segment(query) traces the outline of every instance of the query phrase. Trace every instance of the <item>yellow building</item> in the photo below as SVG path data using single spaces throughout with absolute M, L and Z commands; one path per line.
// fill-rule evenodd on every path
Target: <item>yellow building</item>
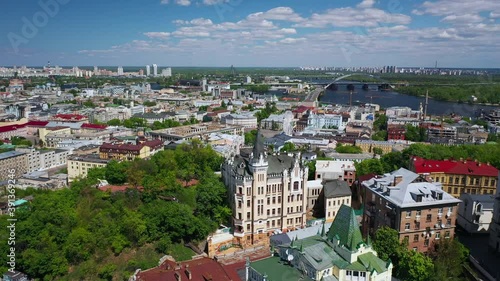
M 163 141 L 159 140 L 154 140 L 136 144 L 120 143 L 105 143 L 101 146 L 99 150 L 99 154 L 101 159 L 118 160 L 125 160 L 129 161 L 138 158 L 144 159 L 149 157 L 161 150 L 163 150 Z
M 111 160 L 100 159 L 98 154 L 90 154 L 86 155 L 72 155 L 68 156 L 67 161 L 68 182 L 71 182 L 77 178 L 85 178 L 87 175 L 89 170 L 93 168 L 101 168 L 106 166 Z
M 38 131 L 38 136 L 41 141 L 48 147 L 52 147 L 47 142 L 47 136 L 54 135 L 65 135 L 70 136 L 71 134 L 71 128 L 69 127 L 57 126 L 59 127 L 43 128 L 39 128 Z
M 356 141 L 355 145 L 361 148 L 364 154 L 365 153 L 374 153 L 373 148 L 377 148 L 381 149 L 383 153 L 381 154 L 386 154 L 392 152 L 395 145 L 395 143 L 393 142 L 383 141 L 363 140 L 356 140 Z
M 470 160 L 429 160 L 418 157 L 413 157 L 410 163 L 410 169 L 416 173 L 426 176 L 435 182 L 441 183 L 443 190 L 451 194 L 458 199 L 462 193 L 475 194 L 495 194 L 498 174 L 498 169 L 488 163 L 482 163 Z

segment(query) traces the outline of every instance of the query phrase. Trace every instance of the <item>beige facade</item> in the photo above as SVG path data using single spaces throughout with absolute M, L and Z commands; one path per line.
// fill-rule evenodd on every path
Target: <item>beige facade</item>
M 0 181 L 12 180 L 16 179 L 20 177 L 24 174 L 28 172 L 28 158 L 27 154 L 21 152 L 13 151 L 8 152 L 0 153 Z
M 268 238 L 270 234 L 304 227 L 306 223 L 307 183 L 308 168 L 300 163 L 300 155 L 291 156 L 285 155 L 266 155 L 260 133 L 252 153 L 246 157 L 239 155 L 229 160 L 223 165 L 222 172 L 224 183 L 228 187 L 230 203 L 233 213 L 234 236 L 239 238 L 239 242 L 244 248 L 255 244 L 268 243 Z
M 93 168 L 101 168 L 106 166 L 111 160 L 100 159 L 98 154 L 90 154 L 88 155 L 72 155 L 68 156 L 67 163 L 68 178 L 68 182 L 71 182 L 77 178 L 83 178 L 87 176 L 89 170 Z

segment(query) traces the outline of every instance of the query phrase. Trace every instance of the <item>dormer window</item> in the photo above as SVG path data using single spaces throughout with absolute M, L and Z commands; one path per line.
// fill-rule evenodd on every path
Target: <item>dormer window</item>
M 414 201 L 418 202 L 422 202 L 423 196 L 422 194 L 417 194 L 416 196 L 416 200 Z

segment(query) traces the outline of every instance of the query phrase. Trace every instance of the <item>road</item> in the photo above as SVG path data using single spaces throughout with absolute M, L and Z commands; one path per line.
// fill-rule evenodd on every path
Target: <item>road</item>
M 313 102 L 317 101 L 319 96 L 324 90 L 322 87 L 321 88 L 317 88 L 313 91 L 307 95 L 304 101 L 307 102 Z

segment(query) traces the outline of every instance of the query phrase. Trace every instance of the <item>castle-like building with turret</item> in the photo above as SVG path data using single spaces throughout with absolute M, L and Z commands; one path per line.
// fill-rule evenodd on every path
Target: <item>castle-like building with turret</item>
M 223 180 L 228 190 L 230 204 L 232 209 L 234 236 L 240 243 L 244 247 L 262 243 L 268 243 L 270 234 L 283 232 L 299 228 L 305 227 L 306 221 L 307 186 L 308 168 L 300 162 L 300 153 L 294 154 L 276 154 L 268 155 L 265 150 L 262 134 L 258 133 L 252 152 L 242 149 L 240 154 L 229 159 L 222 165 L 222 174 Z

